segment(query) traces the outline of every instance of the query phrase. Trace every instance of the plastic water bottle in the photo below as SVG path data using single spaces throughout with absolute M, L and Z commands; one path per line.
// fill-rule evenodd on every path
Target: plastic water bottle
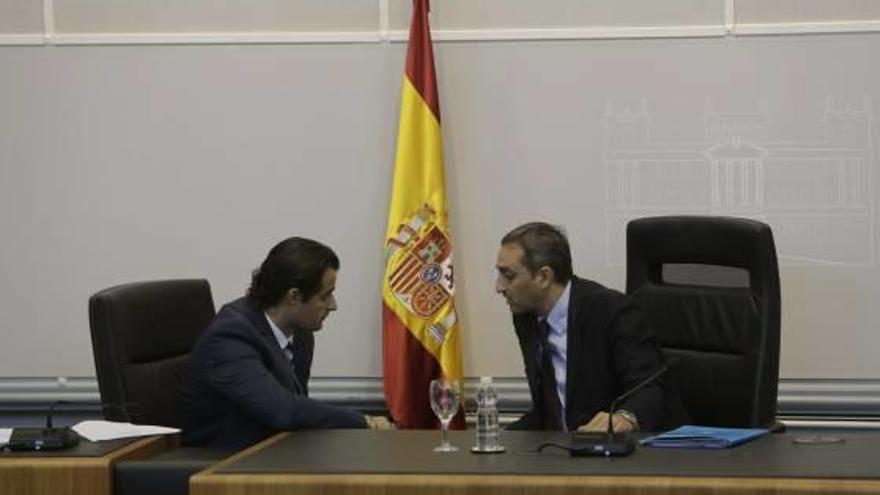
M 477 414 L 477 444 L 475 450 L 479 452 L 497 452 L 503 450 L 500 446 L 499 441 L 499 423 L 497 405 L 497 393 L 493 386 L 491 377 L 481 377 L 477 398 L 478 407 Z

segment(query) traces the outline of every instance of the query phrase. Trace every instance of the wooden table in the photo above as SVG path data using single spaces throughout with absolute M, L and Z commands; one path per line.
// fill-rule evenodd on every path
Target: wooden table
M 93 456 L 74 456 L 66 457 L 59 453 L 40 455 L 31 454 L 18 456 L 14 453 L 4 452 L 0 457 L 0 495 L 112 495 L 112 465 L 119 461 L 147 458 L 173 447 L 177 440 L 175 436 L 155 436 L 137 439 L 103 455 Z
M 379 432 L 332 432 L 282 433 L 250 448 L 194 476 L 190 481 L 190 494 L 197 495 L 351 494 L 389 495 L 394 494 L 438 495 L 457 494 L 642 494 L 646 495 L 741 494 L 880 494 L 880 434 L 867 437 L 851 436 L 842 445 L 822 450 L 801 450 L 790 445 L 794 434 L 766 437 L 748 445 L 724 451 L 668 450 L 641 448 L 633 457 L 617 459 L 589 458 L 569 458 L 563 452 L 535 454 L 528 452 L 517 454 L 513 449 L 522 448 L 525 443 L 513 441 L 514 432 L 507 432 L 508 452 L 497 456 L 473 455 L 468 450 L 473 432 L 453 432 L 453 441 L 462 450 L 455 454 L 435 454 L 429 452 L 438 432 L 387 432 L 392 436 L 378 437 L 372 442 L 362 435 L 383 435 Z M 387 463 L 374 457 L 364 459 L 363 468 L 351 467 L 360 455 L 368 455 L 371 442 L 377 456 L 388 455 Z M 803 466 L 804 477 L 798 476 L 798 452 L 803 452 L 803 462 L 827 459 L 826 465 Z M 865 465 L 853 466 L 850 454 L 857 455 L 875 448 L 873 456 L 861 460 Z M 584 474 L 558 474 L 576 465 Z M 677 471 L 663 475 L 664 465 L 678 466 Z M 540 474 L 543 465 L 555 473 Z M 785 476 L 765 476 L 776 470 Z M 760 476 L 750 476 L 751 469 L 760 472 Z M 703 467 L 712 475 L 699 475 Z M 344 441 L 346 435 L 354 435 L 354 440 Z M 430 440 L 418 439 L 426 434 Z M 436 464 L 430 459 L 443 459 Z

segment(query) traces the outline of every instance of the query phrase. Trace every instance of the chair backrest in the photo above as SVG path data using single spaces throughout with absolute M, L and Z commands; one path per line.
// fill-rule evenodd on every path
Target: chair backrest
M 627 293 L 638 302 L 653 327 L 667 357 L 672 363 L 671 376 L 694 423 L 702 425 L 744 427 L 771 426 L 776 413 L 780 341 L 780 294 L 777 259 L 771 228 L 763 223 L 747 219 L 703 216 L 669 216 L 632 220 L 627 227 Z
M 189 353 L 201 332 L 213 319 L 215 310 L 210 288 L 207 280 L 166 280 L 131 283 L 102 290 L 89 298 L 89 313 L 92 345 L 101 399 L 105 406 L 105 417 L 109 420 L 180 427 L 182 422 L 180 387 Z

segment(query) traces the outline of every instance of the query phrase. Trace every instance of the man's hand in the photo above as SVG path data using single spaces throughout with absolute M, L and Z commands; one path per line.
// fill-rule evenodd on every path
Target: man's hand
M 364 415 L 366 422 L 369 429 L 378 431 L 379 430 L 390 430 L 395 429 L 395 425 L 389 420 L 383 416 L 374 416 Z
M 599 412 L 588 422 L 578 427 L 577 432 L 606 432 L 608 424 L 608 413 L 604 412 Z M 615 433 L 620 432 L 629 432 L 636 430 L 636 425 L 633 424 L 621 414 L 615 413 L 612 417 L 613 429 Z

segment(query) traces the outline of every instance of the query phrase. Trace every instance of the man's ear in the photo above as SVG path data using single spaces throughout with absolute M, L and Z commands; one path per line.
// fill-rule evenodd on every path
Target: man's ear
M 544 289 L 548 287 L 555 282 L 555 273 L 551 267 L 547 265 L 539 267 L 537 273 L 539 277 L 537 281 L 540 287 Z
M 303 295 L 302 291 L 297 288 L 290 288 L 287 293 L 287 297 L 288 297 L 291 303 L 300 303 L 304 302 Z

